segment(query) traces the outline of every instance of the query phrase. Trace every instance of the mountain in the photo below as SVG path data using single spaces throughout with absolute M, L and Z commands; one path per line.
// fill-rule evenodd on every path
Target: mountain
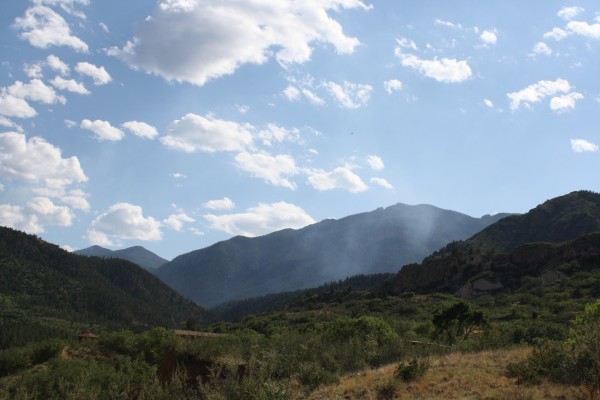
M 19 320 L 30 320 L 36 317 L 46 320 L 60 320 L 108 326 L 141 329 L 154 326 L 177 327 L 184 320 L 191 318 L 205 320 L 207 314 L 205 310 L 180 295 L 149 272 L 126 260 L 79 256 L 68 252 L 35 236 L 0 226 L 0 298 L 2 321 Z
M 398 204 L 387 208 L 350 216 L 339 220 L 326 220 L 298 230 L 287 229 L 256 238 L 238 237 L 217 243 L 207 248 L 181 255 L 157 270 L 157 276 L 180 293 L 206 307 L 234 300 L 259 296 L 266 294 L 315 287 L 327 282 L 339 280 L 353 275 L 394 272 L 403 264 L 420 261 L 424 257 L 453 240 L 465 239 L 508 214 L 500 214 L 478 218 L 428 205 L 413 206 Z
M 531 210 L 526 214 L 509 216 L 489 226 L 466 241 L 453 243 L 423 260 L 421 264 L 405 265 L 392 280 L 383 285 L 382 291 L 391 294 L 407 291 L 438 291 L 455 293 L 469 298 L 473 293 L 491 291 L 512 285 L 522 276 L 530 274 L 532 268 L 540 277 L 546 272 L 556 274 L 557 267 L 590 253 L 596 259 L 594 246 L 600 246 L 600 236 L 595 233 L 600 232 L 600 194 L 587 191 L 578 191 L 549 200 Z M 582 243 L 590 249 L 581 250 Z M 564 243 L 561 247 L 553 243 Z
M 169 261 L 140 246 L 135 246 L 115 251 L 95 245 L 87 248 L 75 251 L 75 254 L 87 256 L 95 256 L 105 258 L 118 258 L 130 261 L 146 269 L 151 271 L 155 270 Z

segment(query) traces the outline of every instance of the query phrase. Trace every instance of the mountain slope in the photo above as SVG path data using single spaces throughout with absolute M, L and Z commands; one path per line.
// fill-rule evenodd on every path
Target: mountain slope
M 412 206 L 398 204 L 387 208 L 351 216 L 338 220 L 326 220 L 299 230 L 288 229 L 255 238 L 237 237 L 178 257 L 158 269 L 157 275 L 173 288 L 202 305 L 209 306 L 233 300 L 260 296 L 266 294 L 318 286 L 324 283 L 341 279 L 354 275 L 397 271 L 398 266 L 417 261 L 451 241 L 466 238 L 506 215 L 488 216 L 478 219 L 457 212 L 440 209 L 429 205 Z
M 595 246 L 600 249 L 600 237 L 595 233 L 600 231 L 600 194 L 584 191 L 579 191 L 549 200 L 522 215 L 510 216 L 493 224 L 464 242 L 453 243 L 428 257 L 420 264 L 405 265 L 392 280 L 385 284 L 382 290 L 390 294 L 405 291 L 435 291 L 454 292 L 469 297 L 477 287 L 493 290 L 505 287 L 508 281 L 516 281 L 534 267 L 539 275 L 549 271 L 561 264 L 571 262 L 569 254 L 575 258 L 592 254 L 591 258 L 596 259 Z M 554 243 L 565 242 L 564 246 L 566 255 L 559 257 L 555 254 L 558 247 Z
M 155 270 L 169 261 L 140 246 L 135 246 L 115 251 L 95 245 L 87 248 L 75 251 L 75 254 L 87 256 L 95 256 L 105 258 L 118 258 L 130 261 L 146 269 L 151 271 Z
M 13 317 L 32 316 L 49 317 L 81 322 L 115 326 L 144 328 L 157 325 L 171 327 L 179 326 L 182 320 L 192 317 L 201 320 L 205 318 L 207 312 L 190 301 L 183 298 L 153 275 L 131 262 L 118 259 L 103 259 L 95 257 L 85 257 L 69 253 L 36 237 L 8 228 L 0 227 L 0 299 L 4 305 L 2 312 L 13 312 Z

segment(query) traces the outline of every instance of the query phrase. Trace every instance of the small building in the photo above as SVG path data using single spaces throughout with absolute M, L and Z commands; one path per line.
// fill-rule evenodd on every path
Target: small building
M 89 331 L 84 333 L 83 333 L 78 336 L 78 340 L 79 342 L 90 341 L 94 341 L 98 339 L 98 336 Z
M 224 336 L 221 334 L 209 332 L 190 331 L 188 330 L 174 330 L 175 334 L 181 337 L 193 339 L 204 338 L 216 338 Z

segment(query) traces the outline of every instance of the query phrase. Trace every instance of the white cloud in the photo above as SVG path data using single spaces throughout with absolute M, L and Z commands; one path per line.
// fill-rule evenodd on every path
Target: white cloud
M 33 46 L 42 48 L 46 48 L 50 46 L 68 46 L 79 52 L 88 52 L 88 45 L 77 37 L 72 35 L 68 24 L 62 17 L 51 9 L 41 5 L 28 8 L 25 12 L 25 16 L 21 18 L 16 18 L 14 25 L 25 32 L 20 33 L 20 38 L 27 41 Z
M 208 80 L 231 74 L 244 64 L 263 64 L 273 57 L 283 66 L 309 61 L 313 42 L 333 45 L 337 53 L 351 54 L 359 43 L 357 38 L 345 36 L 341 25 L 327 13 L 331 10 L 359 8 L 370 9 L 359 0 L 343 0 L 283 2 L 279 0 L 249 1 L 245 2 L 237 1 L 207 0 L 203 1 L 164 0 L 159 3 L 152 16 L 140 23 L 135 36 L 121 49 L 113 48 L 110 53 L 123 59 L 131 65 L 170 80 L 185 81 L 199 85 L 205 84 Z
M 283 95 L 290 101 L 295 101 L 299 100 L 300 96 L 300 92 L 299 89 L 289 84 L 283 92 Z
M 573 92 L 566 95 L 554 97 L 551 100 L 550 104 L 550 108 L 554 111 L 565 111 L 569 109 L 574 109 L 576 104 L 576 100 L 581 100 L 585 97 L 581 93 Z
M 574 152 L 594 152 L 598 151 L 598 145 L 583 139 L 572 139 L 570 140 L 571 144 L 571 147 Z
M 497 34 L 493 31 L 484 30 L 480 36 L 480 38 L 484 43 L 486 45 L 492 45 L 496 44 L 497 40 Z
M 593 24 L 589 24 L 586 22 L 572 21 L 567 24 L 567 28 L 572 32 L 579 35 L 589 38 L 596 39 L 600 39 L 600 23 Z
M 37 63 L 31 65 L 27 64 L 24 65 L 24 71 L 29 78 L 38 78 L 38 79 L 43 77 L 42 66 L 41 64 Z
M 136 136 L 151 139 L 153 139 L 158 136 L 158 132 L 155 127 L 143 122 L 133 121 L 129 121 L 122 124 L 122 126 L 128 130 Z
M 179 232 L 183 229 L 183 224 L 188 223 L 195 222 L 195 220 L 184 213 L 175 214 L 171 215 L 166 219 L 163 222 L 165 225 Z
M 84 119 L 79 126 L 83 129 L 89 130 L 95 134 L 98 140 L 119 141 L 123 139 L 124 135 L 123 131 L 119 129 L 114 127 L 107 121 L 98 120 L 92 121 L 88 119 Z
M 76 127 L 78 125 L 76 121 L 71 120 L 67 119 L 65 119 L 64 122 L 66 127 L 70 129 Z
M 338 102 L 341 107 L 349 109 L 356 109 L 366 105 L 368 103 L 373 87 L 367 84 L 360 84 L 344 81 L 342 85 L 340 85 L 334 82 L 324 82 L 323 85 Z
M 399 46 L 403 48 L 409 48 L 416 51 L 418 48 L 416 44 L 413 40 L 406 38 L 399 38 L 401 39 L 397 39 L 396 41 Z
M 277 124 L 269 123 L 266 128 L 261 130 L 257 133 L 257 137 L 262 140 L 262 143 L 267 146 L 272 146 L 273 141 L 281 143 L 286 140 L 293 141 L 298 141 L 300 133 L 298 129 L 289 129 L 275 125 Z
M 167 147 L 171 149 L 183 151 L 188 153 L 197 152 L 242 151 L 253 146 L 252 126 L 248 124 L 243 125 L 233 121 L 228 121 L 215 118 L 211 115 L 204 117 L 190 113 L 184 116 L 182 119 L 173 121 L 167 129 L 167 134 L 159 139 Z
M 488 99 L 484 99 L 483 101 L 485 105 L 489 108 L 493 108 L 494 106 L 494 105 L 492 101 Z
M 216 215 L 208 214 L 203 217 L 210 223 L 212 228 L 218 230 L 226 232 L 232 235 L 241 235 L 249 237 L 253 237 L 266 234 L 287 228 L 298 229 L 314 223 L 315 221 L 304 210 L 297 206 L 286 202 L 279 202 L 271 204 L 260 204 L 256 207 L 248 209 L 245 213 L 222 215 Z
M 402 82 L 396 79 L 392 79 L 390 80 L 384 81 L 384 89 L 388 94 L 392 94 L 393 92 L 402 90 Z
M 370 179 L 371 182 L 376 184 L 387 189 L 392 190 L 394 189 L 393 185 L 391 184 L 386 180 L 383 178 L 375 177 Z
M 55 205 L 51 200 L 45 197 L 35 197 L 26 203 L 24 207 L 16 205 L 6 204 L 0 204 L 0 225 L 2 225 L 25 231 L 32 234 L 43 233 L 46 226 L 59 226 L 66 227 L 71 226 L 74 216 L 68 207 Z
M 412 68 L 418 70 L 421 74 L 434 79 L 440 82 L 451 83 L 461 82 L 470 78 L 472 74 L 471 69 L 466 61 L 446 58 L 429 60 L 425 59 L 421 59 L 415 55 L 403 53 L 400 48 L 396 48 L 395 53 L 400 59 L 403 66 Z
M 61 150 L 39 137 L 26 138 L 23 133 L 9 132 L 0 134 L 0 175 L 5 179 L 22 181 L 35 184 L 42 183 L 46 188 L 60 192 L 67 186 L 88 181 L 80 165 L 78 158 L 74 156 L 67 158 L 62 157 Z
M 57 76 L 49 82 L 53 85 L 53 86 L 60 90 L 65 90 L 70 92 L 85 95 L 91 94 L 90 93 L 83 84 L 72 79 L 67 80 L 60 76 Z
M 460 24 L 455 24 L 451 22 L 439 19 L 436 19 L 434 22 L 435 25 L 440 25 L 452 28 L 461 29 L 462 29 L 462 25 Z
M 369 157 L 368 155 L 367 161 L 370 167 L 374 170 L 380 170 L 384 169 L 384 164 L 382 159 L 378 156 L 374 155 L 370 155 Z
M 539 42 L 534 45 L 533 50 L 533 54 L 538 55 L 551 55 L 552 53 L 552 49 L 545 43 L 543 42 Z
M 76 4 L 86 5 L 90 5 L 90 0 L 33 0 L 33 3 L 39 5 L 60 6 L 64 11 L 79 18 L 86 19 L 86 17 L 84 13 L 80 11 L 75 9 Z
M 0 114 L 8 117 L 27 118 L 31 118 L 36 116 L 37 114 L 36 110 L 27 103 L 24 99 L 10 95 L 3 89 L 0 93 Z
M 296 189 L 296 184 L 288 179 L 290 176 L 297 175 L 299 171 L 293 158 L 288 155 L 282 155 L 272 156 L 267 153 L 258 153 L 252 154 L 247 152 L 243 152 L 235 155 L 235 163 L 238 168 L 251 174 L 255 177 L 260 178 L 274 185 L 288 188 L 294 190 Z
M 9 95 L 24 99 L 50 104 L 58 103 L 65 104 L 66 100 L 64 97 L 57 94 L 54 89 L 46 85 L 40 79 L 33 79 L 29 83 L 25 84 L 19 81 L 17 81 L 6 89 Z
M 113 205 L 104 213 L 95 218 L 88 230 L 87 237 L 91 244 L 105 245 L 109 246 L 119 244 L 123 240 L 157 241 L 162 239 L 161 224 L 160 222 L 151 217 L 144 217 L 142 207 L 127 203 L 118 203 Z
M 68 192 L 60 191 L 62 192 L 57 192 L 57 197 L 66 204 L 73 208 L 78 209 L 85 211 L 90 211 L 90 205 L 87 200 L 88 194 L 79 189 L 75 189 Z
M 319 105 L 324 105 L 325 101 L 316 94 L 310 90 L 305 88 L 303 90 L 302 88 L 302 93 L 312 104 Z
M 556 26 L 553 30 L 544 34 L 543 37 L 547 39 L 550 38 L 559 41 L 569 36 L 569 32 L 557 27 Z
M 310 171 L 308 181 L 311 186 L 317 190 L 322 191 L 337 189 L 345 189 L 353 193 L 357 193 L 365 191 L 369 188 L 368 187 L 359 176 L 353 173 L 349 168 L 343 167 L 339 167 L 329 172 L 318 170 Z
M 183 179 L 187 178 L 187 176 L 181 173 L 172 173 L 168 175 L 175 179 Z
M 584 8 L 575 6 L 571 6 L 573 7 L 563 7 L 558 11 L 557 15 L 561 18 L 565 19 L 566 20 L 570 20 L 582 12 L 586 11 L 585 10 Z
M 107 33 L 109 32 L 109 28 L 108 27 L 105 23 L 100 22 L 99 25 L 104 32 Z
M 563 79 L 558 79 L 554 81 L 543 80 L 531 85 L 520 91 L 507 94 L 511 102 L 510 108 L 513 110 L 517 110 L 523 104 L 527 105 L 541 101 L 544 98 L 548 96 L 552 96 L 556 94 L 569 92 L 571 88 L 569 82 Z
M 232 200 L 227 197 L 223 197 L 225 198 L 218 200 L 214 200 L 208 201 L 203 204 L 203 207 L 213 210 L 230 210 L 234 208 L 235 208 L 235 204 Z
M 60 74 L 64 76 L 69 74 L 70 70 L 69 66 L 58 58 L 57 56 L 53 55 L 49 55 L 47 58 L 47 63 L 50 68 L 56 71 Z
M 80 74 L 88 76 L 92 78 L 95 85 L 99 86 L 109 83 L 112 79 L 111 77 L 103 66 L 99 67 L 87 62 L 80 62 L 75 66 L 75 71 Z
M 21 126 L 15 123 L 9 119 L 5 117 L 0 116 L 0 126 L 16 130 L 16 131 L 20 132 L 23 130 Z

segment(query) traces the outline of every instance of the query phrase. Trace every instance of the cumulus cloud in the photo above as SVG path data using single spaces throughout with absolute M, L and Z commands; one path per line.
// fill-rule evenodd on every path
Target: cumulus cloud
M 569 36 L 569 33 L 561 28 L 555 27 L 551 31 L 544 34 L 543 37 L 547 39 L 549 38 L 552 39 L 559 41 Z
M 151 139 L 153 139 L 158 136 L 158 132 L 155 127 L 143 122 L 133 121 L 129 121 L 122 124 L 122 126 L 128 130 L 136 136 Z
M 184 213 L 175 214 L 171 215 L 163 221 L 164 225 L 165 225 L 178 232 L 182 231 L 184 223 L 188 223 L 195 222 L 195 220 Z
M 393 92 L 402 90 L 402 82 L 396 79 L 393 79 L 389 80 L 383 82 L 384 90 L 389 94 L 392 94 Z
M 367 161 L 370 167 L 374 170 L 380 170 L 384 169 L 384 164 L 382 159 L 378 156 L 374 155 L 370 155 L 369 157 L 368 155 Z
M 85 14 L 75 8 L 77 4 L 86 5 L 90 5 L 90 0 L 32 0 L 34 4 L 42 5 L 55 6 L 59 6 L 66 12 L 77 17 L 84 19 L 86 18 Z
M 69 185 L 86 182 L 87 178 L 80 165 L 78 158 L 74 156 L 67 158 L 62 157 L 61 150 L 39 137 L 26 138 L 23 133 L 9 132 L 0 134 L 0 175 L 4 179 L 24 181 L 29 183 L 40 184 L 49 189 L 60 191 Z
M 329 11 L 357 8 L 367 9 L 371 8 L 358 0 L 348 0 L 285 2 L 277 0 L 251 1 L 247 2 L 214 0 L 162 0 L 157 6 L 152 16 L 139 23 L 135 36 L 122 48 L 113 48 L 110 53 L 123 59 L 132 66 L 163 77 L 169 80 L 185 81 L 198 85 L 204 85 L 208 80 L 231 74 L 244 64 L 263 64 L 273 57 L 283 66 L 309 61 L 313 43 L 331 44 L 338 53 L 351 54 L 359 43 L 357 38 L 346 36 L 340 24 L 330 16 Z
M 550 55 L 552 54 L 552 50 L 546 43 L 542 42 L 537 42 L 534 46 L 532 51 L 534 55 Z
M 303 89 L 302 90 L 302 94 L 308 99 L 310 103 L 317 105 L 324 105 L 325 101 L 316 94 L 310 90 L 305 88 Z
M 45 197 L 35 197 L 22 206 L 7 204 L 0 204 L 0 225 L 6 226 L 25 231 L 32 234 L 43 233 L 48 226 L 59 226 L 66 227 L 71 226 L 74 215 L 68 207 L 55 205 L 51 200 Z
M 318 170 L 310 171 L 308 181 L 311 186 L 317 190 L 322 191 L 326 191 L 336 189 L 345 189 L 353 193 L 357 193 L 365 191 L 369 188 L 368 187 L 359 176 L 353 173 L 351 169 L 344 167 L 339 167 L 329 172 Z
M 4 88 L 0 93 L 0 114 L 8 117 L 27 118 L 31 118 L 36 116 L 37 114 L 36 110 L 32 107 L 31 107 L 27 101 L 21 98 L 13 96 L 7 93 Z
M 276 203 L 268 204 L 261 203 L 256 207 L 250 208 L 244 213 L 221 215 L 208 214 L 203 216 L 210 224 L 212 229 L 223 231 L 232 235 L 241 235 L 249 237 L 253 237 L 266 234 L 287 228 L 298 229 L 314 223 L 315 221 L 304 210 L 297 206 L 286 202 L 280 202 Z
M 252 154 L 247 152 L 243 152 L 235 155 L 235 163 L 238 168 L 249 173 L 254 177 L 261 178 L 272 185 L 284 187 L 294 190 L 296 189 L 296 184 L 288 179 L 290 176 L 297 175 L 299 171 L 293 158 L 288 155 L 282 155 L 272 156 L 267 153 L 256 153 Z
M 571 139 L 570 141 L 572 150 L 577 153 L 584 152 L 594 152 L 598 151 L 598 145 L 583 139 Z
M 13 129 L 20 132 L 23 130 L 21 126 L 15 123 L 9 119 L 5 117 L 0 116 L 0 126 L 3 127 Z
M 206 152 L 210 153 L 222 151 L 243 151 L 253 146 L 252 126 L 248 124 L 240 124 L 236 122 L 217 119 L 210 115 L 205 117 L 189 113 L 181 119 L 173 121 L 168 127 L 166 135 L 160 138 L 161 142 L 168 148 L 183 151 L 188 153 L 199 152 Z
M 484 30 L 480 36 L 480 38 L 484 44 L 485 45 L 492 45 L 496 44 L 497 40 L 497 34 L 493 31 Z
M 569 31 L 582 36 L 589 38 L 596 39 L 600 39 L 600 23 L 590 24 L 586 22 L 580 21 L 571 21 L 566 25 Z
M 579 14 L 585 11 L 586 10 L 581 7 L 576 6 L 573 6 L 569 7 L 563 7 L 558 11 L 557 15 L 561 18 L 565 19 L 566 20 L 570 20 L 577 16 Z
M 34 64 L 25 64 L 24 67 L 24 71 L 29 78 L 38 78 L 38 79 L 43 77 L 42 66 L 39 62 Z
M 342 108 L 352 109 L 356 109 L 366 105 L 368 103 L 373 87 L 367 84 L 360 84 L 344 81 L 342 85 L 340 85 L 334 82 L 324 82 L 323 85 L 336 100 Z
M 49 82 L 56 88 L 60 90 L 65 90 L 77 94 L 86 95 L 90 94 L 83 84 L 72 79 L 65 79 L 61 76 L 57 76 Z
M 79 126 L 83 129 L 89 130 L 95 134 L 97 139 L 101 141 L 107 140 L 112 141 L 119 141 L 123 139 L 124 135 L 123 131 L 113 126 L 107 121 L 98 120 L 92 121 L 88 119 L 84 119 Z
M 446 58 L 429 60 L 420 58 L 412 54 L 404 54 L 399 46 L 395 51 L 396 56 L 400 59 L 403 66 L 415 69 L 427 77 L 432 78 L 440 82 L 449 83 L 455 83 L 464 81 L 470 78 L 472 74 L 471 69 L 466 61 Z
M 494 105 L 492 101 L 488 99 L 484 99 L 483 101 L 485 105 L 489 108 L 493 108 L 494 106 Z
M 68 75 L 70 71 L 70 70 L 69 66 L 65 63 L 58 57 L 54 55 L 49 55 L 46 60 L 49 67 L 53 70 L 57 71 L 59 74 L 64 75 Z
M 88 52 L 88 45 L 80 39 L 72 34 L 69 26 L 64 18 L 51 9 L 42 5 L 37 5 L 26 9 L 24 18 L 19 17 L 15 19 L 14 26 L 24 32 L 19 35 L 21 39 L 26 40 L 33 46 L 42 48 L 46 48 L 50 46 L 68 46 L 79 52 Z
M 124 240 L 158 241 L 162 239 L 161 224 L 160 222 L 151 217 L 145 217 L 140 206 L 127 203 L 118 203 L 111 206 L 106 212 L 99 215 L 91 224 L 87 233 L 87 239 L 93 244 L 110 246 L 119 244 Z
M 109 83 L 112 79 L 108 73 L 103 66 L 99 67 L 87 62 L 80 62 L 75 66 L 75 71 L 80 74 L 85 75 L 93 79 L 95 85 L 99 86 Z
M 301 93 L 299 89 L 289 84 L 283 92 L 284 97 L 285 97 L 290 101 L 296 101 L 300 99 L 300 97 Z
M 12 96 L 33 101 L 49 104 L 59 103 L 64 104 L 66 103 L 66 99 L 62 96 L 58 95 L 53 88 L 44 84 L 44 82 L 38 79 L 33 79 L 27 84 L 17 81 L 12 85 L 7 88 L 7 93 Z
M 581 100 L 585 97 L 581 93 L 573 92 L 566 95 L 553 97 L 550 103 L 550 108 L 554 111 L 564 111 L 575 108 L 576 102 L 577 100 Z
M 393 185 L 391 184 L 386 180 L 383 178 L 375 177 L 370 179 L 371 182 L 387 189 L 392 190 L 394 189 Z
M 531 85 L 520 91 L 507 94 L 511 102 L 510 106 L 511 110 L 517 110 L 522 105 L 528 106 L 532 103 L 536 103 L 549 96 L 553 96 L 556 94 L 569 92 L 571 88 L 569 82 L 563 79 L 558 79 L 554 81 L 543 80 Z
M 215 210 L 230 210 L 234 208 L 235 208 L 235 204 L 232 200 L 227 197 L 222 198 L 224 199 L 216 200 L 211 200 L 204 203 L 203 206 L 204 207 L 208 209 Z

